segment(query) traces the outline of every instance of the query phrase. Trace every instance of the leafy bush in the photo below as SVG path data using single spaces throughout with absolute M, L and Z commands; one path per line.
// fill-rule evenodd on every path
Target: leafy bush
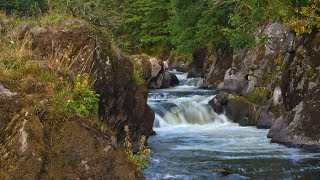
M 145 136 L 141 136 L 141 138 L 139 150 L 137 153 L 138 154 L 134 154 L 132 150 L 132 145 L 130 141 L 129 129 L 130 128 L 126 125 L 124 129 L 126 133 L 125 144 L 124 144 L 126 149 L 125 150 L 126 153 L 128 157 L 129 161 L 136 165 L 137 165 L 138 170 L 140 170 L 144 169 L 147 165 L 149 161 L 150 157 L 150 149 L 146 149 L 145 145 L 146 139 L 146 137 Z
M 71 117 L 76 114 L 87 117 L 93 112 L 98 110 L 99 102 L 99 94 L 92 90 L 91 89 L 88 83 L 88 76 L 84 75 L 85 76 L 78 75 L 74 82 L 73 88 L 66 86 L 59 90 L 54 93 L 53 98 L 48 108 L 49 120 L 54 123 L 58 123 L 63 120 Z
M 74 84 L 74 88 L 72 92 L 72 99 L 67 102 L 67 108 L 71 111 L 73 111 L 83 116 L 88 116 L 90 115 L 90 111 L 95 110 L 97 110 L 99 105 L 99 94 L 96 94 L 96 92 L 90 89 L 90 87 L 88 83 L 88 76 L 86 75 L 82 76 L 78 75 L 75 80 Z
M 14 13 L 20 16 L 34 16 L 40 14 L 38 13 L 46 12 L 48 9 L 48 5 L 46 0 L 0 0 L 0 9 L 6 11 L 7 14 L 11 14 Z
M 300 6 L 295 9 L 296 17 L 297 18 L 293 18 L 291 22 L 291 25 L 296 33 L 299 34 L 307 33 L 310 34 L 314 28 L 320 28 L 320 2 L 317 0 L 308 0 L 310 1 L 303 3 L 304 2 L 302 1 Z

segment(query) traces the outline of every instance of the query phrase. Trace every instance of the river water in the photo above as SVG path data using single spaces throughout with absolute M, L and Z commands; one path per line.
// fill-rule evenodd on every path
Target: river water
M 149 92 L 148 103 L 156 114 L 156 119 L 154 124 L 154 128 L 156 135 L 149 138 L 149 148 L 151 148 L 152 152 L 148 167 L 142 172 L 147 179 L 259 179 L 320 179 L 320 154 L 307 152 L 299 149 L 291 148 L 276 144 L 272 144 L 267 137 L 268 130 L 264 130 L 253 127 L 241 127 L 237 124 L 231 122 L 223 115 L 217 115 L 208 104 L 208 101 L 214 97 L 216 91 L 197 89 L 203 80 L 199 79 L 187 79 L 186 74 L 175 72 L 180 82 L 180 86 L 172 88 L 160 90 L 153 90 Z M 217 173 L 217 169 L 225 169 L 233 173 L 227 176 Z

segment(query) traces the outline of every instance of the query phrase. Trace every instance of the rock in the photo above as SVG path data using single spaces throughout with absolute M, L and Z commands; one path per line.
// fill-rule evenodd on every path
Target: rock
M 160 59 L 154 58 L 153 58 L 149 59 L 149 60 L 151 64 L 151 78 L 153 78 L 157 77 L 160 72 L 163 68 L 163 63 Z
M 253 104 L 241 97 L 237 97 L 234 99 L 229 100 L 227 105 L 226 108 L 226 116 L 231 120 L 236 123 L 237 123 L 241 126 L 252 126 L 256 125 L 256 119 L 254 118 L 256 108 Z
M 224 169 L 220 168 L 215 171 L 218 173 L 226 176 L 231 174 L 233 173 L 229 170 Z
M 205 62 L 208 56 L 208 49 L 205 47 L 201 48 L 199 48 L 194 51 L 192 55 L 192 61 L 189 66 L 190 68 L 188 74 L 188 78 L 202 77 L 204 76 L 204 72 Z
M 138 71 L 140 75 L 145 81 L 146 82 L 151 78 L 151 74 L 152 70 L 151 67 L 151 63 L 148 58 L 141 56 L 143 57 L 137 57 L 133 58 L 134 66 L 136 71 Z
M 171 81 L 170 82 L 170 86 L 175 86 L 179 85 L 179 81 L 176 75 L 172 73 L 170 73 L 170 77 Z
M 8 98 L 10 98 L 15 95 L 18 93 L 13 93 L 9 91 L 9 90 L 5 88 L 0 84 L 0 96 L 4 96 Z
M 219 84 L 223 82 L 224 80 L 224 76 L 226 73 L 226 72 L 231 66 L 233 58 L 232 55 L 232 51 L 229 49 L 225 49 L 227 50 L 222 50 L 215 53 L 214 52 L 213 58 L 214 58 L 213 62 L 212 62 L 207 75 L 204 82 L 201 86 L 201 88 L 210 89 L 215 88 L 219 88 Z
M 141 77 L 146 78 L 158 73 L 162 68 L 161 60 L 155 59 L 151 59 L 152 64 L 143 60 L 137 62 L 142 67 L 134 67 L 136 61 L 131 59 L 122 53 L 118 51 L 112 40 L 107 37 L 96 37 L 92 27 L 85 21 L 75 19 L 57 26 L 34 27 L 29 30 L 31 41 L 31 48 L 44 62 L 51 61 L 52 68 L 58 71 L 64 71 L 63 67 L 68 67 L 68 72 L 74 76 L 85 73 L 90 75 L 90 79 L 94 84 L 94 88 L 100 96 L 99 116 L 118 132 L 117 137 L 120 141 L 124 139 L 124 134 L 122 130 L 125 125 L 129 125 L 132 130 L 137 133 L 131 138 L 138 142 L 141 135 L 149 136 L 149 134 L 142 134 L 142 131 L 151 133 L 153 129 L 145 130 L 139 127 L 149 127 L 149 120 L 152 124 L 154 119 L 148 119 L 150 112 L 145 110 L 147 95 L 147 86 L 135 84 L 132 78 L 135 68 L 140 72 Z M 141 93 L 141 100 L 136 100 L 132 94 L 137 91 Z M 55 62 L 57 58 L 60 62 Z M 140 126 L 145 123 L 145 126 Z M 139 114 L 137 117 L 135 114 Z
M 198 74 L 194 72 L 188 72 L 187 78 L 196 78 L 200 77 L 199 74 Z
M 319 118 L 320 116 L 320 87 L 319 85 L 308 93 L 307 97 L 294 108 L 292 112 L 288 112 L 285 116 L 279 118 L 269 131 L 268 137 L 272 137 L 272 142 L 282 143 L 290 146 L 294 146 L 303 147 L 307 149 L 316 150 L 320 150 L 320 130 L 319 132 L 320 124 Z
M 228 101 L 230 94 L 223 92 L 221 92 L 215 96 L 210 102 L 209 100 L 209 105 L 213 108 L 216 113 L 220 114 L 224 112 L 225 110 L 225 108 L 228 103 Z
M 170 73 L 167 71 L 165 71 L 162 76 L 163 76 L 162 82 L 160 88 L 166 88 L 170 87 L 171 79 Z
M 268 110 L 265 110 L 261 112 L 260 115 L 258 122 L 256 126 L 257 126 L 257 128 L 263 129 L 267 129 L 271 128 L 275 121 L 274 114 L 272 112 L 268 112 Z
M 234 69 L 228 69 L 226 72 L 224 79 L 223 88 L 224 89 L 230 90 L 238 93 L 243 91 L 247 85 L 248 84 L 248 80 L 244 77 L 246 77 L 246 74 L 242 74 L 244 73 L 238 71 Z
M 34 59 L 38 59 L 52 71 L 58 74 L 66 74 L 71 80 L 78 75 L 87 74 L 94 89 L 100 96 L 98 113 L 89 118 L 74 115 L 68 119 L 58 119 L 56 123 L 49 120 L 45 101 L 52 101 L 52 88 L 50 84 L 34 82 L 33 78 L 28 76 L 15 80 L 4 76 L 0 78 L 1 83 L 0 90 L 0 177 L 4 179 L 116 179 L 143 179 L 142 175 L 138 173 L 136 167 L 128 159 L 118 143 L 122 144 L 125 135 L 123 128 L 127 124 L 130 128 L 131 141 L 136 144 L 144 134 L 147 138 L 152 132 L 152 127 L 155 115 L 147 103 L 148 90 L 145 84 L 136 84 L 133 79 L 135 69 L 133 60 L 124 54 L 118 51 L 111 39 L 106 36 L 102 36 L 103 32 L 97 33 L 87 22 L 80 20 L 72 20 L 58 25 L 51 25 L 43 27 L 32 27 L 25 33 L 31 36 L 27 39 L 23 39 L 22 44 L 29 45 L 30 49 L 34 54 Z M 92 121 L 94 117 L 102 119 L 101 123 L 97 124 Z M 19 90 L 19 94 L 14 94 L 10 88 L 15 88 Z
M 272 23 L 266 27 L 265 35 L 266 35 L 268 39 L 267 42 L 267 46 L 274 51 L 281 52 L 279 53 L 291 52 L 293 51 L 294 43 L 294 34 L 289 31 L 291 30 L 287 30 L 285 26 L 281 24 L 277 23 Z

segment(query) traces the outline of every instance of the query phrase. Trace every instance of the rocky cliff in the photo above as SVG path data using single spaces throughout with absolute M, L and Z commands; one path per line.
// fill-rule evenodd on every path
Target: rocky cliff
M 320 45 L 320 34 L 317 32 L 307 35 L 298 36 L 291 32 L 288 28 L 280 24 L 274 23 L 260 29 L 266 38 L 266 42 L 254 48 L 242 50 L 233 50 L 232 55 L 231 64 L 229 69 L 221 68 L 221 72 L 225 72 L 223 80 L 217 77 L 217 73 L 213 73 L 209 73 L 203 86 L 206 87 L 224 89 L 233 92 L 232 95 L 224 94 L 218 95 L 211 103 L 214 108 L 220 110 L 225 108 L 226 114 L 229 118 L 243 125 L 254 125 L 266 128 L 271 128 L 269 135 L 273 142 L 316 148 L 320 147 L 320 131 L 318 130 L 320 123 L 318 116 L 320 112 L 319 105 L 320 61 L 319 62 L 320 53 L 319 49 Z M 214 68 L 219 73 L 220 66 L 213 64 L 210 71 L 214 72 Z M 230 63 L 230 58 L 225 58 L 225 64 Z M 228 52 L 224 56 L 229 57 Z
M 89 178 L 100 179 L 138 179 L 143 177 L 136 170 L 135 166 L 128 162 L 126 156 L 119 145 L 124 139 L 124 126 L 129 125 L 132 139 L 137 143 L 143 134 L 148 137 L 152 132 L 154 113 L 147 104 L 147 87 L 145 83 L 137 83 L 134 79 L 134 62 L 128 57 L 119 52 L 108 36 L 100 30 L 96 29 L 86 22 L 79 20 L 71 20 L 62 24 L 46 26 L 33 26 L 25 25 L 16 27 L 12 25 L 1 26 L 1 31 L 6 39 L 1 41 L 2 45 L 9 45 L 18 52 L 17 59 L 12 60 L 7 58 L 1 62 L 0 95 L 0 112 L 1 116 L 0 129 L 0 177 L 7 179 L 85 179 Z M 99 94 L 99 106 L 98 113 L 87 117 L 77 115 L 70 117 L 62 117 L 55 113 L 55 122 L 48 116 L 48 112 L 57 112 L 63 104 L 57 104 L 56 109 L 48 109 L 57 88 L 70 86 L 64 82 L 70 82 L 79 74 L 88 76 L 90 81 L 93 85 L 94 90 Z M 17 71 L 6 72 L 17 67 Z M 23 61 L 23 65 L 14 63 Z M 20 72 L 19 76 L 14 72 Z M 26 56 L 26 52 L 31 55 Z

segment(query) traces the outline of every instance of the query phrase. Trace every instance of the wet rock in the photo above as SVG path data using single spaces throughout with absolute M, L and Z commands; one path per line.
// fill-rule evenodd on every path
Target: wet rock
M 268 109 L 263 110 L 260 114 L 260 116 L 258 122 L 256 126 L 258 127 L 256 128 L 267 129 L 271 128 L 275 121 L 275 118 L 273 113 L 268 111 Z
M 216 113 L 220 114 L 224 112 L 225 110 L 226 105 L 228 104 L 228 99 L 233 95 L 229 95 L 231 94 L 224 92 L 222 92 L 218 94 L 210 101 L 209 100 L 209 105 L 213 108 Z
M 179 81 L 176 75 L 172 73 L 170 73 L 170 80 L 171 78 L 170 82 L 170 86 L 175 86 L 179 85 Z
M 167 71 L 166 70 L 163 74 L 163 78 L 160 88 L 166 88 L 170 87 L 171 80 L 171 76 L 169 72 Z
M 217 174 L 218 173 L 226 176 L 231 174 L 233 173 L 229 170 L 221 168 L 217 168 L 219 169 L 216 169 Z

